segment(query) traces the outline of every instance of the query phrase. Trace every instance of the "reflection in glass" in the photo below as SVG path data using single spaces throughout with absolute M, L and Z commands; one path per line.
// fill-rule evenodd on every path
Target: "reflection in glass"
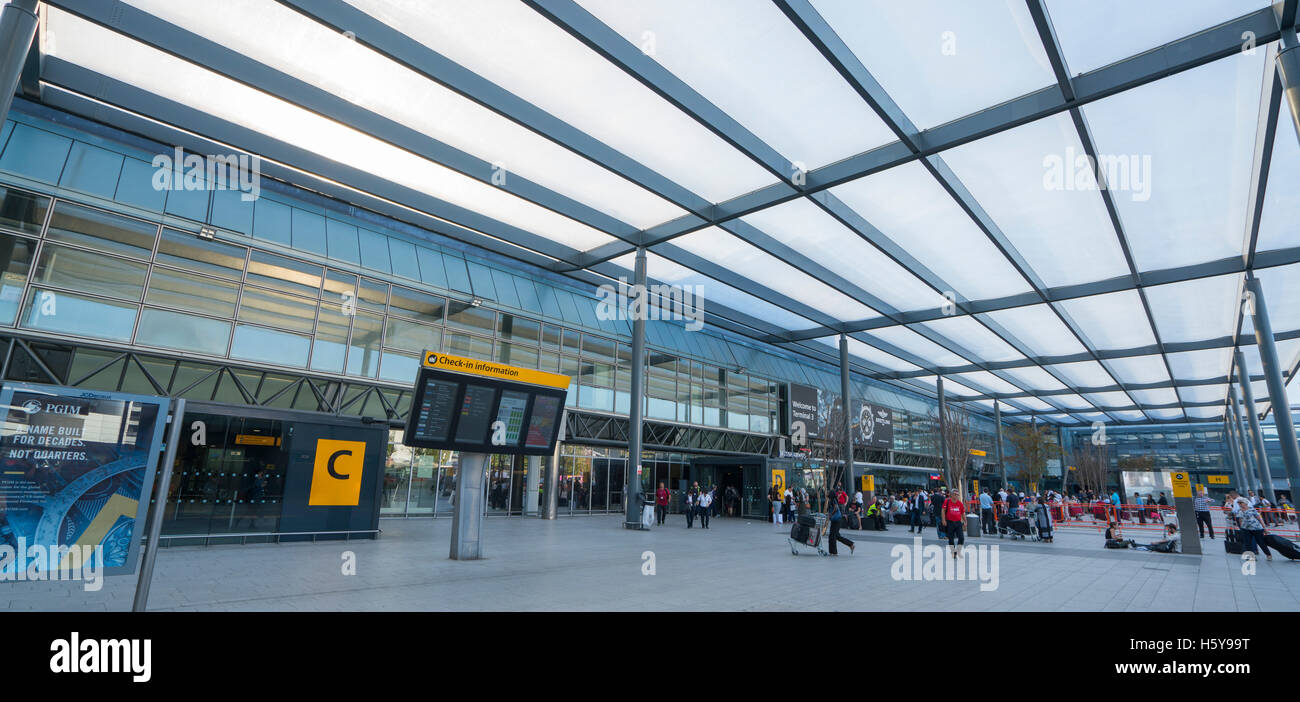
M 308 337 L 254 326 L 237 325 L 230 355 L 234 358 L 271 363 L 279 365 L 302 367 L 306 365 L 310 341 Z
M 75 289 L 85 293 L 138 301 L 141 295 L 148 265 L 83 250 L 48 243 L 41 252 L 34 281 L 40 283 Z
M 49 206 L 49 198 L 20 191 L 5 187 L 0 187 L 0 226 L 31 234 L 38 234 L 43 223 Z
M 309 333 L 313 330 L 316 316 L 316 302 L 289 295 L 245 286 L 240 305 L 238 320 Z
M 319 266 L 313 265 L 260 251 L 254 250 L 249 261 L 247 277 L 248 282 L 287 292 L 317 297 L 322 283 L 323 269 Z
M 0 324 L 10 325 L 14 322 L 21 299 L 22 291 L 28 276 L 35 242 L 15 236 L 0 235 Z M 0 220 L 3 212 L 4 203 L 0 203 Z
M 22 318 L 22 327 L 62 333 L 125 341 L 130 338 L 137 311 L 137 305 L 130 305 L 89 298 L 77 294 L 47 290 L 33 286 L 24 307 Z
M 378 375 L 380 348 L 382 342 L 383 326 L 382 321 L 379 317 L 359 312 L 353 318 L 353 326 L 347 363 L 347 374 L 374 378 Z
M 225 317 L 233 317 L 238 297 L 238 285 L 206 277 L 156 266 L 150 275 L 145 302 Z
M 232 325 L 228 322 L 193 316 L 166 310 L 144 308 L 136 335 L 136 342 L 140 344 L 187 350 L 215 355 L 225 355 L 231 332 Z
M 247 248 L 215 241 L 203 241 L 191 234 L 168 229 L 164 229 L 159 245 L 155 261 L 238 281 L 241 277 L 244 266 Z
M 47 238 L 51 240 L 73 243 L 105 251 L 147 258 L 151 255 L 158 230 L 157 225 L 115 215 L 63 201 L 56 205 L 47 233 Z

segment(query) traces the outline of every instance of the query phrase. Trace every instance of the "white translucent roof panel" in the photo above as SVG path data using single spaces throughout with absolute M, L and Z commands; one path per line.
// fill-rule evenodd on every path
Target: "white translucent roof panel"
M 769 254 L 716 227 L 709 227 L 671 240 L 673 244 L 740 275 L 745 276 L 777 292 L 824 312 L 840 321 L 852 321 L 880 317 L 879 313 Z
M 900 326 L 869 330 L 863 334 L 892 345 L 925 361 L 932 366 L 947 367 L 968 365 L 969 361 L 937 344 L 910 329 Z
M 960 146 L 940 154 L 1014 246 L 1049 288 L 1117 277 L 1129 272 L 1102 199 L 1095 189 L 1081 189 L 1067 176 L 1074 173 L 1073 161 L 1084 153 L 1069 115 L 1058 114 Z
M 722 201 L 774 182 L 774 177 L 730 145 L 532 9 L 514 0 L 436 0 L 396 3 L 385 0 L 348 0 L 349 3 L 490 81 L 712 201 Z
M 1076 394 L 1064 394 L 1062 395 L 1055 395 L 1047 396 L 1051 403 L 1069 409 L 1089 409 L 1093 406 L 1091 402 Z
M 118 80 L 293 146 L 379 176 L 396 184 L 452 202 L 578 250 L 586 250 L 614 240 L 610 236 L 517 197 L 338 123 L 84 20 L 51 7 L 45 19 L 48 30 L 61 38 L 46 47 L 46 53 Z
M 1145 412 L 1154 419 L 1169 421 L 1181 419 L 1184 415 L 1181 409 L 1173 408 L 1168 408 L 1164 409 L 1150 409 Z
M 1144 406 L 1154 406 L 1176 404 L 1179 402 L 1179 398 L 1175 390 L 1171 388 L 1156 388 L 1158 389 L 1138 390 L 1132 390 L 1129 394 L 1139 403 Z
M 1047 0 L 1048 11 L 1071 73 L 1087 72 L 1198 32 L 1267 5 L 1264 0 L 1145 0 L 1139 7 L 1126 0 L 1092 0 L 1085 2 L 1070 0 Z
M 1222 401 L 1226 399 L 1227 385 L 1213 385 L 1181 386 L 1176 390 L 1183 402 L 1189 403 L 1193 403 L 1217 401 Z
M 1047 391 L 1064 389 L 1066 386 L 1046 371 L 1037 366 L 1010 368 L 1001 372 L 1015 378 L 1020 385 L 1028 390 Z
M 1143 384 L 1170 381 L 1169 375 L 1161 356 L 1157 355 L 1142 356 L 1108 359 L 1104 363 L 1112 372 L 1119 382 L 1126 384 Z
M 1110 392 L 1090 393 L 1085 395 L 1086 399 L 1098 407 L 1127 407 L 1134 404 L 1127 394 L 1123 392 L 1114 391 Z
M 898 358 L 850 337 L 847 341 L 851 360 L 856 359 L 895 371 L 910 371 L 919 370 L 920 367 Z M 816 341 L 832 348 L 838 354 L 839 345 L 838 336 L 820 337 Z
M 977 316 L 987 318 L 1007 331 L 1037 356 L 1060 356 L 1086 352 L 1086 349 L 1050 307 L 1045 304 L 1030 305 L 985 313 Z
M 1049 411 L 1057 409 L 1056 407 L 1036 398 L 1030 397 L 1016 398 L 1010 401 L 1026 409 L 1038 411 Z
M 954 293 L 967 299 L 989 299 L 1027 292 L 1032 288 L 1006 258 L 920 163 L 912 162 L 835 187 L 830 191 L 954 289 Z
M 1086 413 L 1080 413 L 1076 415 L 1085 420 L 1092 422 L 1100 421 L 1104 422 L 1110 419 L 1108 415 L 1100 412 L 1090 412 Z
M 1227 375 L 1232 359 L 1232 348 L 1221 348 L 1193 351 L 1177 352 L 1167 354 L 1168 362 L 1176 380 L 1202 380 Z
M 1024 392 L 1023 389 L 987 371 L 974 372 L 955 374 L 951 377 L 961 382 L 982 388 L 992 393 L 1008 394 Z
M 1139 294 L 1132 289 L 1106 294 L 1065 300 L 1055 304 L 1076 323 L 1085 338 L 1098 350 L 1111 350 L 1133 348 L 1156 344 L 1156 340 L 1147 320 Z
M 1221 418 L 1224 414 L 1224 408 L 1220 406 L 1203 406 L 1201 407 L 1191 407 L 1187 408 L 1186 413 L 1189 418 L 1204 419 L 1212 419 Z
M 1300 350 L 1300 340 L 1292 339 L 1275 341 L 1275 346 L 1281 363 L 1284 370 L 1289 371 L 1294 364 L 1297 354 Z M 1257 344 L 1242 345 L 1242 351 L 1247 371 L 1251 375 L 1263 375 L 1263 369 Z
M 748 0 L 659 0 L 639 3 L 622 0 L 577 0 L 585 8 L 787 158 L 809 170 L 896 140 L 892 132 L 773 3 L 755 3 Z
M 1053 414 L 1049 415 L 1045 415 L 1042 417 L 1055 423 L 1066 424 L 1077 424 L 1082 422 L 1080 420 L 1069 415 L 1059 414 Z
M 1140 271 L 1164 269 L 1239 256 L 1242 250 L 1263 70 L 1267 52 L 1261 48 L 1252 53 L 1238 52 L 1229 57 L 1083 106 L 1100 156 L 1097 170 L 1104 172 L 1126 232 L 1134 260 Z
M 1300 219 L 1300 201 L 1290 184 L 1300 182 L 1300 146 L 1289 110 L 1279 110 L 1267 187 L 1261 217 L 1256 247 L 1259 252 L 1300 246 L 1300 227 L 1296 226 Z
M 813 5 L 918 128 L 926 129 L 1056 83 L 1026 6 L 1013 2 L 973 3 L 962 0 L 913 0 L 903 3 L 892 0 L 813 0 Z
M 1124 421 L 1142 421 L 1147 419 L 1146 415 L 1141 411 L 1131 410 L 1113 412 L 1113 415 L 1118 419 Z
M 788 330 L 805 330 L 819 326 L 812 321 L 790 312 L 750 294 L 715 280 L 671 261 L 652 252 L 647 252 L 647 278 L 670 284 L 700 286 L 697 290 L 703 297 L 702 305 L 707 312 L 709 303 L 716 303 Z M 635 264 L 635 254 L 627 254 L 610 261 L 632 272 Z
M 1294 303 L 1300 299 L 1300 263 L 1284 266 L 1260 269 L 1254 272 L 1260 283 L 1274 334 L 1300 329 L 1300 306 Z M 1253 337 L 1253 324 L 1249 318 L 1243 318 L 1245 328 L 1249 329 L 1249 335 Z
M 969 397 L 984 394 L 969 387 L 945 377 L 944 382 L 945 396 L 951 395 L 960 397 L 965 396 Z M 937 388 L 937 383 L 936 376 L 920 376 L 911 380 L 921 381 L 932 387 Z
M 942 336 L 977 356 L 980 361 L 997 362 L 1020 360 L 1024 358 L 1017 350 L 969 315 L 961 315 L 923 322 L 919 325 Z
M 1060 376 L 1068 379 L 1073 387 L 1099 387 L 1113 385 L 1115 381 L 1107 371 L 1097 361 L 1082 361 L 1069 363 L 1052 365 L 1047 368 Z
M 271 0 L 234 0 L 218 3 L 176 3 L 163 0 L 127 0 L 132 5 L 273 68 L 289 74 L 408 127 L 500 166 L 505 172 L 521 176 L 643 229 L 685 214 L 680 208 L 574 153 L 387 58 L 372 49 Z
M 907 311 L 940 307 L 948 302 L 941 293 L 928 286 L 913 274 L 807 199 L 800 198 L 745 216 L 742 220 L 787 245 L 803 253 L 818 263 L 898 310 Z
M 1244 281 L 1244 274 L 1232 274 L 1150 287 L 1144 290 L 1162 340 L 1165 344 L 1205 340 L 1232 336 Z

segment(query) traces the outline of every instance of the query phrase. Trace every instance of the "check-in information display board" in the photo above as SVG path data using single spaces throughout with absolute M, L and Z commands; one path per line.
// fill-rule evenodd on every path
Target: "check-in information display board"
M 416 381 L 413 400 L 404 440 L 406 446 L 495 454 L 520 455 L 548 455 L 553 453 L 570 380 L 563 375 L 491 362 L 426 351 Z

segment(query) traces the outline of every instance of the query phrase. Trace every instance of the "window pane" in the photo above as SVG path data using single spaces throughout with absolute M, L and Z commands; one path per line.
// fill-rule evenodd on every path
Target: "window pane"
M 495 331 L 495 312 L 481 307 L 475 307 L 469 303 L 459 302 L 451 302 L 448 307 L 447 320 L 447 325 L 490 335 Z
M 501 337 L 534 344 L 538 343 L 541 333 L 541 326 L 539 322 L 525 318 L 503 313 L 499 316 L 498 327 L 498 335 Z
M 93 299 L 70 293 L 49 291 L 33 287 L 24 308 L 22 326 L 28 328 L 124 341 L 130 339 L 136 316 L 137 306 Z
M 441 324 L 443 317 L 443 311 L 446 304 L 445 298 L 416 291 L 398 286 L 392 286 L 389 308 L 390 313 L 418 320 L 424 322 Z
M 345 294 L 356 297 L 357 276 L 352 274 L 334 270 L 327 270 L 325 275 L 323 299 L 343 303 Z
M 265 362 L 280 365 L 302 367 L 306 365 L 309 345 L 309 337 L 268 329 L 244 325 L 237 325 L 230 355 L 234 358 Z
M 313 329 L 316 315 L 316 303 L 292 296 L 246 286 L 240 306 L 239 320 L 310 333 Z
M 498 341 L 496 356 L 496 360 L 502 363 L 529 368 L 537 368 L 539 361 L 539 353 L 537 349 L 532 347 Z
M 250 259 L 247 280 L 252 282 L 279 290 L 316 297 L 321 287 L 323 272 L 322 267 L 255 250 Z
M 551 347 L 559 347 L 561 336 L 561 329 L 551 325 L 544 325 L 543 329 L 542 342 L 544 346 Z
M 4 270 L 0 275 L 0 324 L 8 325 L 13 324 L 17 313 L 23 288 L 29 273 L 35 242 L 17 237 L 0 235 L 0 270 Z
M 445 350 L 447 353 L 488 360 L 492 359 L 492 343 L 490 339 L 458 333 L 448 333 Z
M 389 317 L 387 324 L 385 346 L 408 351 L 419 352 L 426 350 L 437 350 L 441 347 L 442 328 L 430 326 Z
M 147 265 L 69 247 L 47 244 L 42 251 L 34 281 L 74 289 L 82 292 L 138 301 L 142 293 Z
M 193 274 L 156 267 L 150 276 L 146 302 L 173 307 L 225 317 L 233 317 L 238 296 L 238 285 Z
M 360 281 L 358 304 L 359 309 L 383 313 L 386 309 L 388 294 L 388 284 L 363 278 Z
M 47 234 L 48 239 L 75 243 L 101 250 L 147 258 L 151 256 L 157 231 L 157 225 L 118 216 L 65 202 L 60 202 L 55 208 Z
M 317 323 L 315 338 L 311 355 L 310 367 L 315 370 L 320 370 L 338 373 L 343 373 L 346 354 L 346 347 L 351 317 L 342 314 L 341 305 L 322 303 Z
M 383 329 L 381 317 L 359 313 L 353 317 L 353 327 L 347 365 L 347 374 L 369 377 L 377 377 Z
M 192 316 L 170 311 L 146 308 L 142 313 L 135 341 L 140 344 L 173 348 L 224 356 L 230 337 L 232 325 L 228 322 Z
M 420 366 L 420 358 L 384 351 L 382 369 L 380 375 L 381 379 L 405 383 L 413 382 Z
M 0 186 L 0 226 L 31 234 L 38 234 L 44 221 L 50 202 L 49 198 Z
M 590 335 L 585 335 L 583 339 L 583 343 L 582 354 L 586 356 L 613 360 L 615 356 L 615 344 L 612 340 Z
M 212 241 L 204 241 L 192 235 L 172 230 L 164 230 L 159 245 L 155 261 L 238 281 L 242 275 L 247 249 L 243 247 Z

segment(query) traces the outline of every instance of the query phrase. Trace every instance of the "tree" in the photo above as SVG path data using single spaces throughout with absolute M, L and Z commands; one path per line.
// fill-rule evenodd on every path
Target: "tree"
M 931 415 L 943 437 L 947 449 L 948 459 L 943 468 L 946 482 L 951 487 L 955 487 L 963 497 L 967 495 L 965 482 L 970 461 L 970 452 L 974 438 L 971 414 L 965 406 L 959 403 L 945 402 L 943 420 L 940 424 L 937 408 Z
M 822 426 L 820 438 L 821 442 L 817 452 L 825 467 L 825 483 L 822 487 L 826 492 L 833 491 L 838 484 L 847 488 L 849 473 L 845 455 L 845 441 L 848 430 L 841 401 L 837 395 L 833 400 Z M 852 462 L 852 456 L 847 459 Z
M 1074 450 L 1072 460 L 1075 467 L 1075 479 L 1081 489 L 1099 493 L 1104 490 L 1106 483 L 1106 477 L 1109 467 L 1108 445 L 1104 443 L 1097 444 L 1090 441 L 1085 441 L 1081 448 Z
M 1017 466 L 1016 477 L 1024 482 L 1035 484 L 1040 482 L 1045 472 L 1048 459 L 1061 456 L 1060 446 L 1048 440 L 1050 429 L 1045 426 L 1038 426 L 1027 423 L 1013 425 L 1008 433 L 1008 438 L 1014 449 L 1014 455 L 1008 457 L 1008 462 Z

